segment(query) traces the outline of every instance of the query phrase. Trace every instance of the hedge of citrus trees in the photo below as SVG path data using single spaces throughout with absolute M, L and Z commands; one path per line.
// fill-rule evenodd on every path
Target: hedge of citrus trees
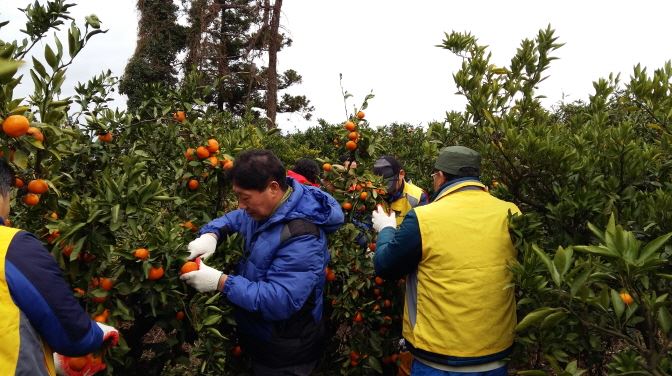
M 516 352 L 511 360 L 512 368 L 522 374 L 671 374 L 672 322 L 670 312 L 672 180 L 670 62 L 651 74 L 638 65 L 624 84 L 617 75 L 594 82 L 595 91 L 586 102 L 563 103 L 551 110 L 543 108 L 536 93 L 560 45 L 550 27 L 523 41 L 509 64 L 498 64 L 472 34 L 447 33 L 441 46 L 465 59 L 453 78 L 468 104 L 463 111 L 448 112 L 446 119 L 423 128 L 401 123 L 372 129 L 365 113 L 371 94 L 339 124 L 320 123 L 307 131 L 285 136 L 274 130 L 268 131 L 251 118 L 236 117 L 205 105 L 216 86 L 199 86 L 197 77 L 186 76 L 178 87 L 148 86 L 143 102 L 134 113 L 110 108 L 110 97 L 118 82 L 108 71 L 74 87 L 76 95 L 64 97 L 62 85 L 70 64 L 78 64 L 77 54 L 102 31 L 96 16 L 87 17 L 84 23 L 71 22 L 67 15 L 69 5 L 59 0 L 27 7 L 26 40 L 0 42 L 0 151 L 18 170 L 12 217 L 13 224 L 39 235 L 60 264 L 73 292 L 93 318 L 121 329 L 121 344 L 104 355 L 108 374 L 243 374 L 249 371 L 249 350 L 239 347 L 229 305 L 217 294 L 197 294 L 178 279 L 187 257 L 186 246 L 201 225 L 236 206 L 228 174 L 239 152 L 250 148 L 272 148 L 289 167 L 298 157 L 315 157 L 323 167 L 324 186 L 342 205 L 347 222 L 330 240 L 331 262 L 326 271 L 327 287 L 324 310 L 331 338 L 318 374 L 394 374 L 397 365 L 403 305 L 402 281 L 386 281 L 374 275 L 371 260 L 375 247 L 375 235 L 367 225 L 372 208 L 381 201 L 381 181 L 370 173 L 373 160 L 383 154 L 397 155 L 416 184 L 428 188 L 432 160 L 443 145 L 464 144 L 483 153 L 483 178 L 492 194 L 516 202 L 526 214 L 512 219 L 511 232 L 520 256 L 512 266 L 519 316 Z M 211 264 L 230 273 L 241 254 L 241 238 L 232 235 L 223 242 Z M 21 86 L 35 87 L 27 98 L 16 98 L 15 89 Z M 341 164 L 338 157 L 345 154 L 359 164 L 355 170 Z M 57 27 L 66 30 L 62 40 L 47 37 Z

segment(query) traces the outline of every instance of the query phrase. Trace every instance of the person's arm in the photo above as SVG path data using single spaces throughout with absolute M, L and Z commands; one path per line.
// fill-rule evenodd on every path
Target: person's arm
M 422 254 L 422 243 L 420 233 L 419 226 L 415 212 L 411 210 L 406 215 L 399 228 L 389 227 L 383 228 L 378 234 L 376 243 L 376 250 L 374 258 L 374 265 L 377 276 L 387 279 L 398 279 L 408 274 L 416 269 L 420 261 Z
M 224 283 L 223 292 L 230 302 L 247 311 L 261 313 L 263 318 L 267 320 L 283 320 L 288 318 L 302 307 L 311 295 L 314 288 L 324 277 L 324 267 L 326 263 L 324 250 L 326 239 L 324 235 L 301 235 L 292 238 L 283 243 L 278 250 L 268 270 L 265 281 L 252 282 L 241 276 L 229 275 Z
M 11 242 L 6 257 L 6 277 L 9 291 L 15 303 L 37 331 L 53 350 L 61 354 L 71 356 L 80 356 L 97 350 L 103 345 L 103 332 L 81 307 L 78 301 L 74 298 L 72 290 L 65 280 L 55 260 L 39 240 L 29 233 L 22 231 L 17 233 Z
M 211 221 L 200 228 L 199 235 L 207 234 L 208 233 L 215 234 L 219 242 L 226 235 L 232 233 L 239 232 L 239 231 L 244 219 L 243 217 L 246 215 L 242 209 L 237 209 Z

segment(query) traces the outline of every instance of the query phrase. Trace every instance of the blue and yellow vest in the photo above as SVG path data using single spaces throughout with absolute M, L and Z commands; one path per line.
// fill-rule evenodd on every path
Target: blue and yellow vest
M 6 257 L 9 246 L 13 238 L 20 230 L 0 225 L 0 375 L 28 374 L 33 375 L 55 375 L 52 352 L 14 302 L 10 294 L 6 276 Z
M 485 191 L 485 186 L 478 181 L 463 181 L 448 187 L 430 204 L 415 208 L 422 240 L 422 256 L 417 272 L 408 276 L 403 328 L 403 336 L 414 348 L 449 359 L 458 358 L 454 365 L 460 365 L 459 358 L 487 357 L 507 350 L 512 346 L 516 321 L 514 289 L 508 287 L 512 277 L 507 264 L 515 258 L 516 253 L 508 233 L 508 213 L 521 213 L 514 204 L 497 199 Z
M 396 213 L 397 226 L 399 226 L 408 212 L 420 204 L 422 194 L 424 193 L 422 189 L 418 187 L 411 183 L 405 181 L 403 191 L 401 197 L 390 204 L 390 208 Z

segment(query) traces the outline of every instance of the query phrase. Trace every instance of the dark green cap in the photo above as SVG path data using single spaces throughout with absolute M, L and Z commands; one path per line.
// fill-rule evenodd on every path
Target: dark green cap
M 434 168 L 437 170 L 443 171 L 450 174 L 460 176 L 460 169 L 466 167 L 470 167 L 480 171 L 480 165 L 481 157 L 479 153 L 469 148 L 461 146 L 449 146 L 441 149 L 438 157 L 435 163 Z

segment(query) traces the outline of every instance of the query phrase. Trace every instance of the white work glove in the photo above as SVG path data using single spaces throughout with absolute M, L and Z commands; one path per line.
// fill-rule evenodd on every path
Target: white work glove
M 198 270 L 180 275 L 180 279 L 184 281 L 199 292 L 205 292 L 216 291 L 219 283 L 220 278 L 224 273 L 206 265 L 205 263 L 201 261 Z
M 391 227 L 396 229 L 396 214 L 393 212 L 389 215 L 386 213 L 381 205 L 377 205 L 377 210 L 372 212 L 372 224 L 375 231 L 378 232 L 387 227 Z
M 206 233 L 192 241 L 188 245 L 188 249 L 190 253 L 188 259 L 190 260 L 200 256 L 202 259 L 206 259 L 213 255 L 216 249 L 217 245 L 217 239 L 215 235 L 211 233 Z
M 96 322 L 96 323 L 103 332 L 103 341 L 107 343 L 111 346 L 116 346 L 118 343 L 119 338 L 119 334 L 118 330 L 111 326 Z

